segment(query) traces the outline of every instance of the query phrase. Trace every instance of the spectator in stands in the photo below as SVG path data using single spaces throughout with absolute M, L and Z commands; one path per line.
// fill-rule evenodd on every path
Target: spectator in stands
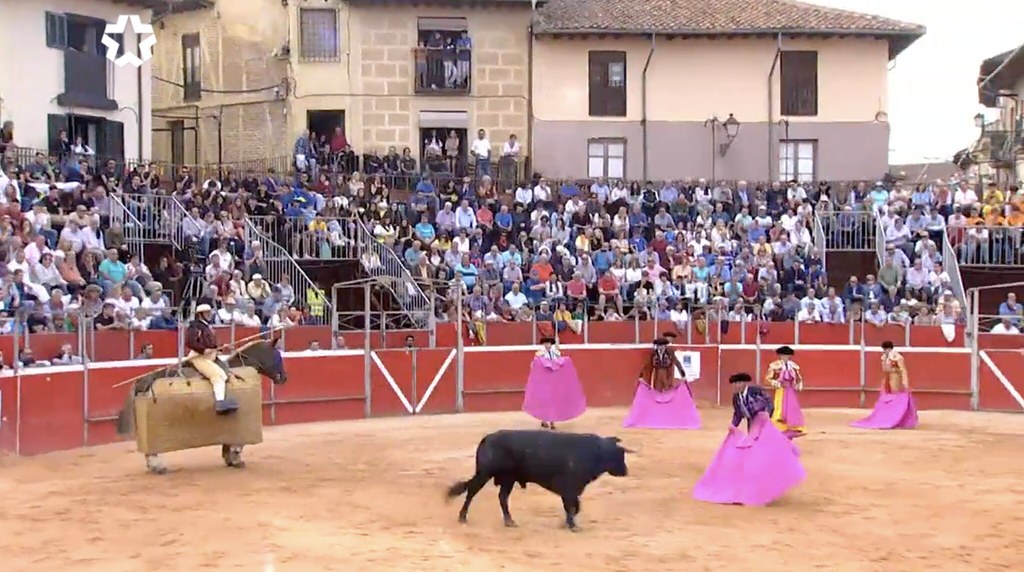
M 1016 325 L 1009 318 L 1003 318 L 991 328 L 989 333 L 996 334 L 1019 334 L 1020 332 Z
M 144 360 L 153 359 L 154 355 L 154 347 L 152 343 L 145 342 L 142 346 L 139 354 L 133 359 L 138 360 Z

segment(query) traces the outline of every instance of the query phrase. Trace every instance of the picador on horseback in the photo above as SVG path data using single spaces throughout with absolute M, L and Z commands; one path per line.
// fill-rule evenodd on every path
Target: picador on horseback
M 276 334 L 267 339 L 260 335 L 242 340 L 222 361 L 218 355 L 221 349 L 209 321 L 212 307 L 201 303 L 187 329 L 185 344 L 189 352 L 183 363 L 127 380 L 118 385 L 132 385 L 118 419 L 117 430 L 121 435 L 135 434 L 139 452 L 145 456 L 147 469 L 152 473 L 163 474 L 168 470 L 159 456 L 163 453 L 202 447 L 220 445 L 223 461 L 228 467 L 241 468 L 245 466 L 241 456 L 244 446 L 262 442 L 263 402 L 262 378 L 269 378 L 275 385 L 287 382 L 282 354 L 277 347 L 279 339 Z
M 238 402 L 226 395 L 226 386 L 228 379 L 228 372 L 216 362 L 220 346 L 217 342 L 216 336 L 209 323 L 212 312 L 212 307 L 204 303 L 196 307 L 194 318 L 190 323 L 186 331 L 185 344 L 189 351 L 187 359 L 195 370 L 212 384 L 215 401 L 215 413 L 222 415 L 232 413 L 238 409 Z

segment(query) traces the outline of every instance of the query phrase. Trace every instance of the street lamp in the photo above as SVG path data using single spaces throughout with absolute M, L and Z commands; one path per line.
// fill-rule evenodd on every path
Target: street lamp
M 731 143 L 735 139 L 738 134 L 740 126 L 740 122 L 730 113 L 727 119 L 723 124 L 727 137 L 728 142 Z

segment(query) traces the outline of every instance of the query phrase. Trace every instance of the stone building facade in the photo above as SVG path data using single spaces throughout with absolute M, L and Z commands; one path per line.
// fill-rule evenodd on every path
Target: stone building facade
M 427 130 L 457 128 L 472 139 L 477 129 L 486 129 L 496 154 L 509 134 L 516 134 L 526 148 L 529 126 L 528 86 L 531 3 L 527 0 L 491 2 L 376 0 L 291 0 L 284 5 L 278 0 L 217 0 L 210 9 L 168 16 L 157 26 L 158 46 L 153 63 L 155 120 L 154 151 L 156 159 L 201 163 L 230 162 L 290 157 L 295 140 L 306 128 L 325 132 L 340 124 L 357 153 L 408 147 L 419 157 Z M 465 32 L 472 42 L 468 86 L 454 89 L 425 90 L 416 65 L 417 45 L 436 31 L 453 38 Z M 200 97 L 184 98 L 184 87 L 195 50 L 185 46 L 198 35 Z M 184 124 L 184 136 L 173 132 Z

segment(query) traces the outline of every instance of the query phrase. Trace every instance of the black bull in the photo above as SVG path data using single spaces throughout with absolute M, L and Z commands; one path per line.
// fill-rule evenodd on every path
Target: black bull
M 509 496 L 517 482 L 524 490 L 527 483 L 533 483 L 561 497 L 565 514 L 565 522 L 570 531 L 578 530 L 574 518 L 580 513 L 580 497 L 587 486 L 605 473 L 618 477 L 625 477 L 628 471 L 624 454 L 631 451 L 622 447 L 618 438 L 594 435 L 536 431 L 501 430 L 485 436 L 477 446 L 475 475 L 467 481 L 460 481 L 451 486 L 446 494 L 449 499 L 467 494 L 459 515 L 460 522 L 466 522 L 471 500 L 491 478 L 499 489 L 498 498 L 506 526 L 515 526 L 508 507 Z
M 216 362 L 229 372 L 233 368 L 249 366 L 254 368 L 262 375 L 269 378 L 276 384 L 283 384 L 288 380 L 284 369 L 282 356 L 276 347 L 276 340 L 264 340 L 256 341 L 241 348 L 227 358 L 226 363 L 220 360 Z M 117 432 L 122 435 L 129 435 L 134 431 L 135 409 L 135 397 L 147 392 L 158 379 L 174 376 L 171 371 L 178 366 L 167 368 L 163 368 L 137 379 L 129 390 L 124 406 L 119 413 L 117 421 Z M 186 376 L 199 374 L 183 370 L 182 375 Z

